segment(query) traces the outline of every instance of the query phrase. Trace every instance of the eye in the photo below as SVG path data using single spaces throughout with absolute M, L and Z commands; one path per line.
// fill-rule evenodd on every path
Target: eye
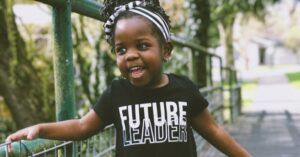
M 118 47 L 116 48 L 116 52 L 118 55 L 122 55 L 126 53 L 127 49 L 123 47 Z
M 140 43 L 142 44 L 138 44 L 137 48 L 142 51 L 145 50 L 147 50 L 149 47 L 149 45 L 145 43 Z

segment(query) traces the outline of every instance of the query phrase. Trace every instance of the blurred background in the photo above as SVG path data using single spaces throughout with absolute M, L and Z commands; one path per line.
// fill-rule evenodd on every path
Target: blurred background
M 270 111 L 274 112 L 287 111 L 294 113 L 300 113 L 300 59 L 300 1 L 295 0 L 177 0 L 160 0 L 161 4 L 165 9 L 170 18 L 172 27 L 172 33 L 178 37 L 197 43 L 205 50 L 222 57 L 224 66 L 236 68 L 238 80 L 242 87 L 242 97 L 243 111 L 247 113 L 255 113 L 259 111 Z M 0 61 L 0 141 L 4 141 L 7 134 L 24 127 L 41 122 L 55 121 L 54 79 L 53 70 L 53 36 L 52 11 L 51 7 L 39 2 L 27 0 L 6 0 L 0 2 Z M 75 93 L 77 113 L 77 117 L 81 117 L 91 108 L 103 91 L 113 78 L 120 75 L 115 65 L 115 57 L 111 52 L 109 46 L 104 39 L 102 22 L 72 12 L 72 27 L 73 49 L 75 81 Z M 175 48 L 171 61 L 166 64 L 166 71 L 186 75 L 193 79 L 197 79 L 191 71 L 191 61 L 194 56 L 184 49 Z M 200 88 L 207 86 L 206 80 L 198 83 Z M 221 79 L 215 76 L 216 82 Z

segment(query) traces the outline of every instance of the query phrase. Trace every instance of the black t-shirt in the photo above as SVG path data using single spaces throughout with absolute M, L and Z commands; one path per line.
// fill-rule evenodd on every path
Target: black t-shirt
M 149 89 L 137 88 L 132 85 L 126 80 L 121 78 L 112 82 L 111 86 L 104 92 L 94 108 L 95 111 L 103 121 L 105 125 L 114 124 L 117 131 L 116 156 L 119 157 L 197 157 L 195 143 L 191 127 L 191 119 L 208 106 L 208 103 L 201 95 L 198 89 L 188 78 L 172 74 L 168 74 L 169 82 L 166 86 L 154 89 Z

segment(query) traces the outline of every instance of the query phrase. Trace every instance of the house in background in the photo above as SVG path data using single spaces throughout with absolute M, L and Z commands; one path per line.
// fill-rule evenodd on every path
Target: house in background
M 235 43 L 234 44 L 234 50 L 235 68 L 240 71 L 246 71 L 261 65 L 271 65 L 269 66 L 278 65 L 285 65 L 300 64 L 300 52 L 296 52 L 284 46 L 280 40 L 267 38 L 256 38 L 251 40 L 241 40 Z M 224 49 L 221 45 L 220 47 L 216 48 L 214 52 L 225 60 L 225 53 Z
M 258 65 L 278 65 L 295 64 L 299 64 L 300 62 L 300 52 L 296 52 L 284 46 L 284 45 L 282 41 L 274 38 L 273 39 L 269 38 L 257 38 L 252 41 L 252 42 L 257 44 L 258 48 Z

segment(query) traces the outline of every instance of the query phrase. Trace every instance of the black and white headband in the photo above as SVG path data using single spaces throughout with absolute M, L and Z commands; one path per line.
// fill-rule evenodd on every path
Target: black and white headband
M 134 1 L 132 2 L 127 3 L 129 4 L 122 5 L 116 8 L 115 8 L 114 12 L 109 18 L 104 25 L 105 32 L 106 36 L 106 40 L 109 42 L 111 41 L 112 33 L 112 28 L 115 23 L 115 20 L 120 14 L 121 13 L 125 11 L 129 11 L 140 15 L 145 17 L 149 20 L 156 26 L 158 27 L 167 42 L 171 41 L 170 32 L 169 28 L 165 20 L 158 14 L 154 12 L 148 10 L 142 7 L 145 7 L 145 3 L 144 3 L 140 1 Z

